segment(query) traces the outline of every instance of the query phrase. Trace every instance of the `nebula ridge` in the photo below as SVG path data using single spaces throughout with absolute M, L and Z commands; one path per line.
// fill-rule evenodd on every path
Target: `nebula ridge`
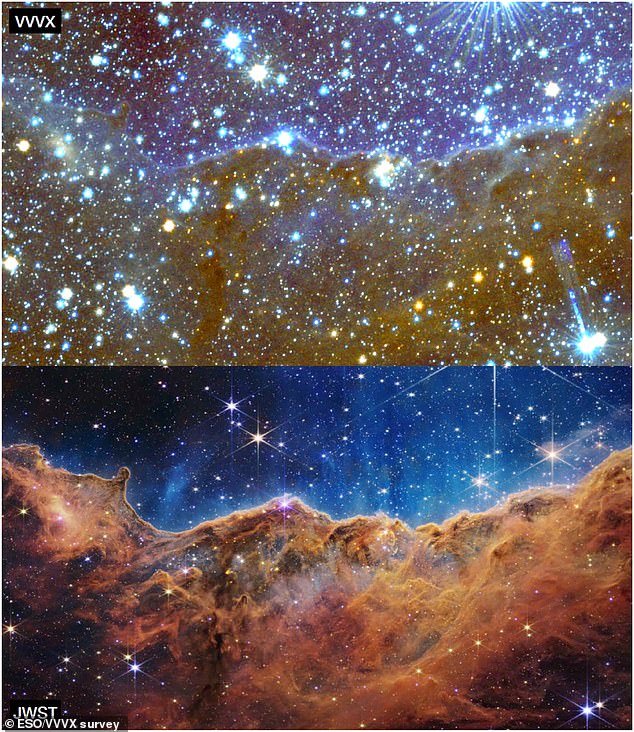
M 461 513 L 441 525 L 427 524 L 414 529 L 385 515 L 352 517 L 338 522 L 295 499 L 283 498 L 175 533 L 162 531 L 142 520 L 126 500 L 127 467 L 109 481 L 93 475 L 77 476 L 49 465 L 35 446 L 17 445 L 4 450 L 6 591 L 19 618 L 14 648 L 7 650 L 5 684 L 11 693 L 34 697 L 52 689 L 79 713 L 101 700 L 103 712 L 128 714 L 131 727 L 212 728 L 419 728 L 462 727 L 553 728 L 575 717 L 586 694 L 578 680 L 587 676 L 590 693 L 605 700 L 602 717 L 619 728 L 629 725 L 631 538 L 631 450 L 613 454 L 576 486 L 528 490 L 481 514 Z M 49 647 L 76 645 L 75 667 L 57 674 L 54 661 L 41 657 L 44 637 Z

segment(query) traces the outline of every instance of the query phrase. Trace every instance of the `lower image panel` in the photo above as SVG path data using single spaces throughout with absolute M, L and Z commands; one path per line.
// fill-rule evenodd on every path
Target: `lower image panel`
M 631 369 L 488 367 L 427 368 L 4 368 L 3 552 L 4 564 L 4 719 L 20 729 L 28 715 L 90 722 L 112 720 L 110 729 L 331 728 L 628 728 L 631 724 Z

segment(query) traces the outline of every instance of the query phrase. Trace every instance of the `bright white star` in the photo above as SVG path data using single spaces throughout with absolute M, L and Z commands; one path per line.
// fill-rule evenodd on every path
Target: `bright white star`
M 225 36 L 222 42 L 224 46 L 228 49 L 232 51 L 236 50 L 241 44 L 241 37 L 236 33 L 230 30 Z
M 607 337 L 601 332 L 593 334 L 584 333 L 584 334 L 577 344 L 578 349 L 584 354 L 590 356 L 597 350 L 603 348 L 607 341 Z
M 254 64 L 249 71 L 249 75 L 251 79 L 257 83 L 260 83 L 264 81 L 268 75 L 268 71 L 265 65 L 261 64 Z

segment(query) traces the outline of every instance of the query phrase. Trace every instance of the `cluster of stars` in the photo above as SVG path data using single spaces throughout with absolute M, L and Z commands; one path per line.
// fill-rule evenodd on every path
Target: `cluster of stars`
M 464 3 L 442 5 L 268 4 L 129 6 L 124 19 L 108 8 L 109 31 L 102 38 L 92 30 L 102 21 L 76 4 L 65 9 L 64 33 L 53 39 L 59 63 L 50 63 L 51 45 L 7 36 L 5 52 L 6 179 L 4 216 L 5 362 L 9 364 L 347 364 L 472 363 L 527 364 L 624 363 L 629 351 L 629 173 L 620 154 L 630 135 L 625 19 L 617 4 L 560 4 L 523 8 L 519 4 L 479 3 L 471 17 Z M 154 29 L 141 59 L 128 33 L 138 23 Z

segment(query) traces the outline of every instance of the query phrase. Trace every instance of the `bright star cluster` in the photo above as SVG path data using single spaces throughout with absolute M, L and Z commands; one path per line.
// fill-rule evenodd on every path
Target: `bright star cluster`
M 623 364 L 630 351 L 630 166 L 622 152 L 630 143 L 630 6 L 626 3 L 494 3 L 224 3 L 66 4 L 60 36 L 4 37 L 4 352 L 6 364 L 76 365 L 279 364 Z
M 158 527 L 178 531 L 210 518 L 263 503 L 277 496 L 297 495 L 309 505 L 339 518 L 382 510 L 414 526 L 429 521 L 440 521 L 460 511 L 490 508 L 510 492 L 533 486 L 572 484 L 612 451 L 630 445 L 630 369 L 619 367 L 543 368 L 449 367 L 371 368 L 167 368 L 110 369 L 86 368 L 5 369 L 5 443 L 37 443 L 53 461 L 77 473 L 115 474 L 120 465 L 130 465 L 134 474 L 127 491 L 131 504 Z

